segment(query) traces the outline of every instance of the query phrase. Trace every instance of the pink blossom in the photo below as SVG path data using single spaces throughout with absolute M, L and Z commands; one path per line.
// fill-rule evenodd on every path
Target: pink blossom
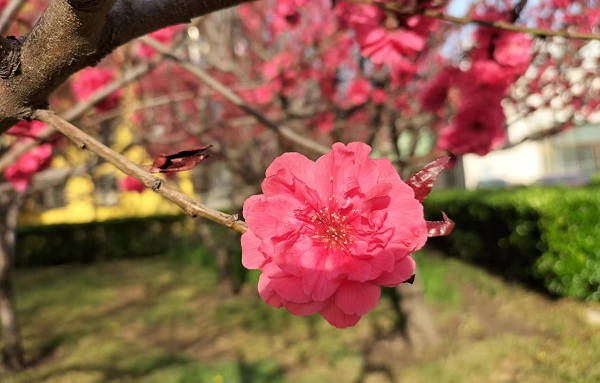
M 492 60 L 475 60 L 472 64 L 466 76 L 463 76 L 465 85 L 472 86 L 478 86 L 499 87 L 501 88 L 500 92 L 501 94 L 508 84 L 507 73 L 498 63 Z
M 245 3 L 238 6 L 238 8 L 241 22 L 252 32 L 258 31 L 261 25 L 261 20 L 254 7 L 255 4 Z
M 423 109 L 432 112 L 437 113 L 444 107 L 450 88 L 454 83 L 461 72 L 458 68 L 452 67 L 446 67 L 439 72 L 426 86 L 424 91 L 420 95 L 420 103 Z
M 394 71 L 412 70 L 413 66 L 410 60 L 414 59 L 418 53 L 425 49 L 428 35 L 437 28 L 438 21 L 420 16 L 401 17 L 387 14 L 376 7 L 368 5 L 356 5 L 345 8 L 346 14 L 341 17 L 347 18 L 347 23 L 356 31 L 356 38 L 361 50 L 362 55 L 370 58 L 373 63 L 378 65 L 386 64 Z
M 574 0 L 553 0 L 553 3 L 554 7 L 559 8 L 565 8 L 569 6 L 573 1 Z
M 266 84 L 258 87 L 259 88 L 254 89 L 254 97 L 257 103 L 261 104 L 265 104 L 270 102 L 272 100 L 273 96 L 273 92 L 271 88 L 268 84 Z
M 290 28 L 296 27 L 300 23 L 301 17 L 299 10 L 299 7 L 305 5 L 306 0 L 278 0 L 274 8 L 272 26 L 275 35 Z
M 243 214 L 250 229 L 242 236 L 243 266 L 262 271 L 258 287 L 261 296 L 265 302 L 274 307 L 284 307 L 294 315 L 310 315 L 317 312 L 335 327 L 342 328 L 355 325 L 360 318 L 376 306 L 380 297 L 380 286 L 395 286 L 409 279 L 416 265 L 410 254 L 424 246 L 428 233 L 421 202 L 416 200 L 413 188 L 402 181 L 388 159 L 369 159 L 371 148 L 364 143 L 352 143 L 347 146 L 337 142 L 331 151 L 314 162 L 297 153 L 286 153 L 276 159 L 267 170 L 262 187 L 264 194 L 254 196 L 245 201 Z
M 322 114 L 319 119 L 319 121 L 317 125 L 319 131 L 323 133 L 329 133 L 333 131 L 334 129 L 334 114 L 330 112 L 329 112 Z
M 360 105 L 366 103 L 369 99 L 372 87 L 369 81 L 363 78 L 359 78 L 350 84 L 348 88 L 348 92 L 347 96 L 350 104 L 355 105 Z
M 140 193 L 142 193 L 146 188 L 144 184 L 135 178 L 130 176 L 126 176 L 126 177 L 120 180 L 119 185 L 121 189 L 121 190 L 128 191 L 134 191 Z
M 384 89 L 378 88 L 373 91 L 372 96 L 373 102 L 378 105 L 384 104 L 387 99 L 387 94 Z
M 14 189 L 21 192 L 25 190 L 31 181 L 34 174 L 48 168 L 50 164 L 52 155 L 52 146 L 49 144 L 43 144 L 32 149 L 20 156 L 14 164 L 8 166 L 5 170 L 4 175 Z
M 169 44 L 177 33 L 185 27 L 181 25 L 176 25 L 170 27 L 164 28 L 149 34 L 148 33 L 148 37 L 152 38 L 163 44 Z M 138 46 L 138 55 L 145 59 L 150 59 L 155 56 L 157 52 L 151 47 L 143 43 Z
M 95 67 L 84 69 L 70 86 L 72 90 L 78 100 L 86 100 L 98 90 L 102 88 L 113 80 L 114 80 L 113 70 Z M 115 108 L 119 102 L 123 92 L 122 89 L 112 94 L 99 103 L 94 106 L 99 111 L 107 111 Z
M 519 69 L 519 76 L 526 71 L 530 64 L 532 56 L 531 49 L 533 41 L 526 33 L 520 33 L 503 31 L 500 37 L 496 41 L 493 56 L 496 61 L 501 65 Z
M 463 106 L 457 113 L 452 124 L 441 130 L 438 142 L 438 147 L 449 151 L 455 155 L 461 155 L 469 153 L 473 153 L 482 156 L 492 151 L 495 146 L 505 141 L 506 137 L 506 133 L 504 127 L 504 116 L 502 108 L 499 104 L 480 103 L 471 107 L 467 105 Z
M 46 124 L 39 121 L 35 121 L 29 122 L 22 120 L 16 125 L 10 128 L 6 133 L 17 137 L 32 138 L 36 139 L 39 133 L 46 128 Z

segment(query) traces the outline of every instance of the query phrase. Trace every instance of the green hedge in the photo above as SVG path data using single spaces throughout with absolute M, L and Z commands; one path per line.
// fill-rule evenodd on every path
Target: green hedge
M 128 258 L 162 254 L 166 252 L 183 237 L 183 216 L 154 216 L 156 217 L 122 219 L 82 224 L 66 224 L 60 225 L 19 227 L 17 233 L 16 266 L 21 267 L 55 265 L 69 263 L 90 263 L 95 261 Z
M 432 239 L 433 244 L 441 247 L 450 254 L 471 262 L 483 265 L 508 277 L 543 286 L 549 291 L 558 295 L 600 301 L 600 189 L 595 187 L 577 189 L 567 188 L 535 188 L 467 191 L 461 190 L 438 191 L 429 196 L 425 202 L 426 217 L 430 220 L 441 219 L 440 209 L 444 211 L 457 223 L 454 232 L 448 237 Z

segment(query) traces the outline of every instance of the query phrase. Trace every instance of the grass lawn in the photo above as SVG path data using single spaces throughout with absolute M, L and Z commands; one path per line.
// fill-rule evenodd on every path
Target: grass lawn
M 438 351 L 417 355 L 393 331 L 394 315 L 390 302 L 385 299 L 354 328 L 337 331 L 318 316 L 299 318 L 268 306 L 260 300 L 253 284 L 247 285 L 238 297 L 227 297 L 216 284 L 214 274 L 195 266 L 187 266 L 159 258 L 116 262 L 86 266 L 70 266 L 21 271 L 17 275 L 17 296 L 27 357 L 32 367 L 25 372 L 0 376 L 0 381 L 8 383 L 62 383 L 123 382 L 168 383 L 367 382 L 443 383 L 448 382 L 526 382 L 531 383 L 600 382 L 600 326 L 589 323 L 585 316 L 590 309 L 600 312 L 600 305 L 566 300 L 554 300 L 507 283 L 480 270 L 457 261 L 427 256 L 421 253 L 416 256 L 420 266 L 419 276 L 425 284 L 427 297 L 439 325 L 443 341 Z

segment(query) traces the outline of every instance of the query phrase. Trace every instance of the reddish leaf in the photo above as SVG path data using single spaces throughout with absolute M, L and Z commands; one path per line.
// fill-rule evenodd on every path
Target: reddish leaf
M 205 146 L 197 147 L 187 150 L 166 154 L 159 154 L 155 159 L 153 164 L 145 166 L 146 170 L 152 173 L 169 173 L 185 171 L 193 169 L 199 163 L 210 155 L 204 152 L 213 145 L 207 145 Z
M 455 224 L 452 220 L 451 221 L 443 211 L 442 214 L 445 221 L 438 221 L 432 222 L 428 221 L 426 222 L 427 226 L 428 233 L 428 237 L 436 237 L 449 235 L 452 231 Z
M 439 158 L 427 165 L 421 170 L 412 176 L 406 183 L 414 190 L 416 199 L 421 203 L 428 196 L 440 172 L 445 169 L 451 158 L 447 156 L 439 157 Z

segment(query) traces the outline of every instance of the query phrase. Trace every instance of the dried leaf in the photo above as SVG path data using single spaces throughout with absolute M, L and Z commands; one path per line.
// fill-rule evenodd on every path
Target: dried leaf
M 446 214 L 443 211 L 442 214 L 445 221 L 438 221 L 432 222 L 428 221 L 426 222 L 427 226 L 428 233 L 428 237 L 436 237 L 449 235 L 452 231 L 455 225 L 453 221 L 448 218 Z
M 429 195 L 438 176 L 446 167 L 451 158 L 447 156 L 439 157 L 439 158 L 427 165 L 421 170 L 412 176 L 406 183 L 414 190 L 416 199 L 421 202 Z
M 206 146 L 197 147 L 182 151 L 165 154 L 163 153 L 158 155 L 155 159 L 153 164 L 145 166 L 145 169 L 152 173 L 171 173 L 191 170 L 210 155 L 204 152 L 213 145 L 204 145 Z

